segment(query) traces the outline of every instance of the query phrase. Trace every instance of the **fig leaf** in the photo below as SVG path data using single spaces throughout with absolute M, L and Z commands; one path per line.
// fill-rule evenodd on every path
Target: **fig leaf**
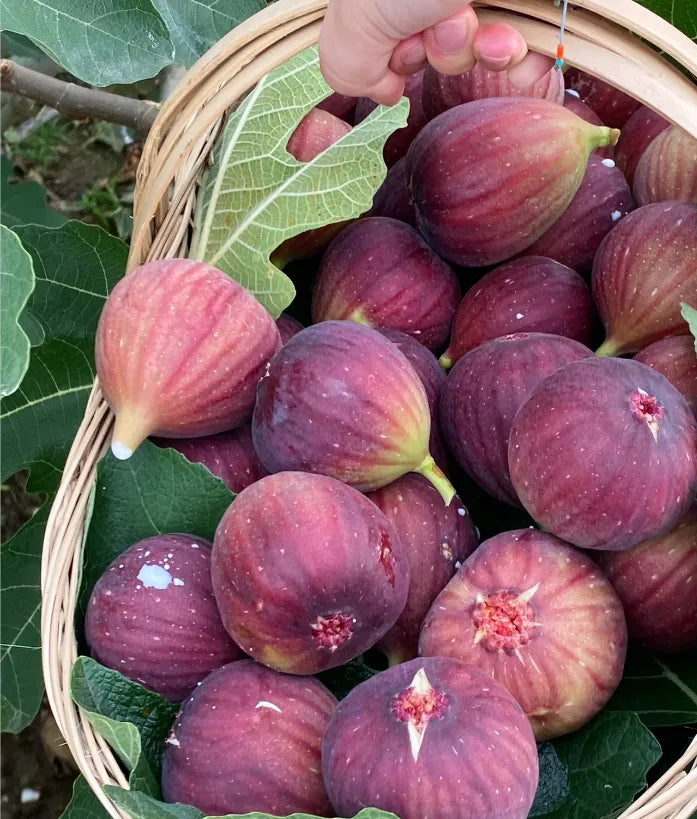
M 30 347 L 30 339 L 19 321 L 35 284 L 32 259 L 24 248 L 17 234 L 5 226 L 0 224 L 0 240 L 2 244 L 2 255 L 0 261 L 0 278 L 2 289 L 0 324 L 0 352 L 2 363 L 0 379 L 0 395 L 5 396 L 14 392 L 18 387 L 29 365 Z
M 695 339 L 695 351 L 697 355 L 697 309 L 685 303 L 681 303 L 681 312 L 682 316 L 688 324 L 690 331 Z

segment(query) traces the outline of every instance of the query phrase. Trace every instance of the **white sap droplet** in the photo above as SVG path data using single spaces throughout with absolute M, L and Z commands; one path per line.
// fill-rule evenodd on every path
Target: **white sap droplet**
M 20 800 L 21 804 L 25 804 L 38 801 L 40 797 L 40 791 L 30 787 L 26 787 L 22 789 L 20 796 Z
M 516 319 L 520 320 L 521 319 L 525 316 L 523 315 L 525 314 L 519 313 L 516 314 Z
M 282 713 L 282 710 L 276 705 L 270 702 L 266 701 L 259 701 L 255 707 L 256 709 L 261 708 L 266 708 L 274 710 L 279 713 Z
M 114 441 L 111 445 L 111 450 L 115 458 L 119 460 L 127 460 L 133 455 L 133 451 L 128 447 L 124 444 L 120 442 Z
M 620 210 L 616 210 L 611 213 L 611 217 L 613 221 L 617 221 L 621 218 L 622 214 Z
M 184 586 L 184 582 L 182 579 L 178 578 L 174 578 L 173 582 L 175 586 Z
M 166 589 L 173 581 L 171 574 L 163 568 L 157 565 L 151 564 L 144 564 L 141 568 L 137 578 L 146 588 Z
M 609 158 L 605 158 L 601 161 L 603 165 L 609 168 L 614 168 L 616 165 L 615 161 Z
M 580 99 L 580 93 L 573 89 L 568 89 L 567 88 L 566 93 L 570 94 L 575 97 L 579 99 Z

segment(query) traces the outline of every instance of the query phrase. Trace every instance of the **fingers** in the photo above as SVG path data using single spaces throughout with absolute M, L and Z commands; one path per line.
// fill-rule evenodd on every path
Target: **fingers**
M 478 28 L 477 16 L 471 6 L 467 7 L 425 30 L 423 34 L 423 40 L 427 58 L 431 66 L 441 73 L 451 75 L 463 73 L 471 69 L 475 63 L 473 46 Z
M 473 51 L 476 59 L 484 68 L 494 71 L 500 71 L 520 63 L 527 54 L 527 46 L 522 36 L 518 31 L 508 24 L 499 23 L 483 24 L 477 31 L 473 46 Z
M 395 48 L 389 64 L 389 68 L 399 74 L 405 75 L 414 73 L 426 67 L 428 62 L 422 34 L 420 33 L 401 41 Z
M 512 84 L 518 88 L 525 88 L 533 84 L 543 77 L 553 67 L 555 62 L 553 58 L 539 53 L 531 52 L 525 56 L 523 60 L 508 71 L 508 76 Z

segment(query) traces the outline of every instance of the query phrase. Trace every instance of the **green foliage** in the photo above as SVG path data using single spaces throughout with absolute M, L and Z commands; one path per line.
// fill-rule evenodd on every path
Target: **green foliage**
M 675 0 L 636 0 L 640 5 L 644 6 L 672 24 L 694 41 L 697 41 L 697 17 L 694 4 L 690 2 L 675 2 Z
M 73 128 L 73 123 L 59 117 L 54 117 L 23 138 L 15 131 L 5 131 L 3 138 L 8 147 L 8 152 L 12 160 L 18 164 L 26 164 L 46 168 L 56 164 L 64 154 L 66 142 Z
M 695 351 L 697 355 L 697 309 L 685 303 L 681 303 L 681 312 L 682 316 L 688 324 L 690 331 L 695 339 Z
M 28 223 L 40 224 L 50 227 L 56 227 L 62 225 L 67 220 L 64 216 L 48 206 L 46 199 L 46 190 L 39 184 L 33 181 L 14 181 L 14 166 L 4 155 L 0 159 L 0 222 L 9 228 Z
M 69 804 L 61 815 L 60 819 L 111 819 L 110 815 L 102 805 L 84 777 L 81 775 L 76 778 L 73 787 L 73 791 L 72 798 Z
M 20 324 L 20 317 L 34 287 L 34 274 L 31 258 L 22 245 L 18 236 L 4 225 L 0 225 L 0 286 L 2 290 L 2 298 L 0 302 L 0 395 L 4 396 L 16 391 L 29 365 L 30 339 Z

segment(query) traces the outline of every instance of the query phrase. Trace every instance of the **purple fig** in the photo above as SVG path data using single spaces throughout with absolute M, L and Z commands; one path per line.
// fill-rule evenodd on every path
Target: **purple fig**
M 596 113 L 585 103 L 580 99 L 580 95 L 575 90 L 570 90 L 565 92 L 563 105 L 582 119 L 594 125 L 601 126 L 604 124 Z M 594 154 L 603 158 L 614 159 L 615 148 L 612 146 L 606 146 L 595 149 Z
M 343 95 L 336 92 L 330 95 L 316 106 L 319 109 L 327 112 L 352 125 L 354 124 L 355 109 L 359 98 Z
M 564 107 L 543 99 L 529 98 L 502 98 L 477 101 L 453 108 L 429 122 L 413 142 L 407 156 L 407 172 L 420 231 L 437 252 L 451 262 L 470 267 L 494 264 L 505 260 L 529 247 L 557 221 L 571 202 L 582 182 L 590 154 L 596 147 L 615 143 L 619 132 L 588 124 Z
M 530 725 L 519 706 L 500 683 L 470 666 L 450 658 L 434 657 L 414 660 L 388 669 L 356 687 L 339 705 L 327 729 L 322 746 L 322 767 L 331 803 L 338 815 L 351 816 L 367 805 L 398 814 L 401 819 L 495 819 L 526 819 L 538 784 L 538 757 Z
M 87 606 L 85 634 L 93 658 L 174 702 L 184 699 L 213 669 L 244 656 L 225 630 L 218 612 L 211 584 L 211 544 L 201 538 L 184 534 L 167 534 L 147 538 L 133 545 L 113 561 L 95 585 Z
M 441 397 L 441 427 L 450 450 L 462 468 L 492 496 L 514 506 L 521 506 L 512 484 L 508 466 L 508 445 L 511 427 L 517 411 L 537 386 L 550 375 L 569 363 L 591 356 L 592 352 L 580 343 L 560 336 L 539 333 L 511 335 L 486 342 L 462 356 L 455 366 L 447 381 Z
M 164 747 L 162 789 L 166 801 L 192 805 L 207 814 L 246 814 L 257 811 L 282 816 L 299 812 L 322 816 L 332 815 L 321 773 L 321 745 L 324 732 L 336 708 L 336 699 L 317 679 L 279 674 L 249 660 L 241 660 L 227 665 L 210 674 L 195 690 L 179 712 Z
M 636 360 L 653 368 L 665 376 L 678 390 L 687 401 L 693 413 L 697 418 L 697 351 L 695 347 L 695 340 L 691 335 L 670 337 L 654 343 L 645 348 L 635 356 Z
M 697 140 L 682 129 L 672 126 L 656 137 L 646 149 L 637 166 L 634 178 L 633 191 L 638 205 L 669 201 L 679 201 L 697 204 Z
M 671 126 L 669 121 L 646 106 L 641 106 L 629 119 L 623 127 L 620 138 L 617 144 L 615 159 L 618 167 L 624 174 L 630 186 L 632 185 L 636 168 L 644 152 L 657 136 Z
M 272 317 L 248 291 L 221 271 L 204 263 L 185 259 L 170 259 L 143 264 L 121 280 L 110 294 L 101 315 L 96 336 L 96 365 L 101 389 L 116 417 L 111 447 L 115 457 L 126 460 L 148 435 L 182 438 L 208 435 L 238 427 L 251 417 L 257 383 L 280 344 L 280 336 Z
M 406 552 L 392 524 L 376 506 L 355 489 L 325 476 L 285 471 L 265 478 L 241 492 L 225 513 L 215 534 L 212 563 L 213 588 L 225 628 L 252 658 L 276 670 L 299 674 L 311 674 L 346 663 L 368 649 L 394 624 L 405 605 L 409 581 L 409 568 Z
M 684 334 L 685 324 L 681 314 L 681 302 L 697 304 L 697 205 L 673 202 L 647 205 L 629 214 L 603 241 L 594 260 L 592 288 L 594 298 L 606 330 L 606 339 L 597 354 L 612 356 L 636 351 L 665 337 Z
M 412 226 L 416 228 L 416 212 L 407 186 L 406 165 L 406 158 L 404 157 L 390 168 L 383 183 L 376 193 L 373 201 L 373 205 L 367 216 L 379 216 L 393 218 Z
M 474 666 L 499 681 L 525 710 L 538 740 L 549 739 L 576 730 L 601 710 L 621 680 L 627 645 L 627 628 L 622 606 L 610 583 L 591 559 L 554 536 L 530 528 L 502 533 L 482 543 L 437 598 L 424 623 L 419 642 L 420 654 L 453 657 Z
M 697 492 L 697 424 L 686 401 L 664 376 L 635 360 L 593 358 L 567 365 L 543 381 L 520 408 L 512 424 L 509 446 L 509 466 L 513 486 L 524 507 L 545 529 L 579 547 L 609 550 L 627 549 L 671 529 L 687 511 Z
M 382 217 L 368 217 L 349 225 L 334 239 L 323 258 L 313 298 L 312 311 L 314 322 L 333 320 L 351 320 L 367 326 L 401 331 L 415 338 L 430 349 L 441 348 L 448 338 L 452 321 L 460 296 L 460 288 L 454 272 L 426 243 L 415 229 L 399 221 Z
M 583 101 L 596 113 L 604 124 L 612 128 L 622 128 L 635 111 L 641 106 L 640 102 L 625 93 L 603 81 L 578 69 L 570 68 L 565 75 L 566 88 L 575 90 Z
M 490 340 L 514 333 L 544 333 L 569 337 L 589 346 L 596 334 L 597 318 L 589 288 L 576 272 L 551 259 L 531 255 L 510 262 L 488 273 L 470 288 L 460 304 L 455 315 L 449 347 L 440 359 L 442 366 L 448 368 L 467 352 Z
M 281 337 L 282 344 L 287 343 L 290 339 L 304 328 L 302 324 L 292 317 L 285 313 L 284 313 L 275 321 Z

